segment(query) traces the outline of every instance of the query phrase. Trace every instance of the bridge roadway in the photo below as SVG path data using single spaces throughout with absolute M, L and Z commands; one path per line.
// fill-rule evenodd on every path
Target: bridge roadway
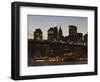
M 76 46 L 81 46 L 86 47 L 88 45 L 86 43 L 82 42 L 71 42 L 59 41 L 54 41 L 42 40 L 37 40 L 29 39 L 28 42 L 30 44 L 50 44 L 59 45 L 63 45 Z

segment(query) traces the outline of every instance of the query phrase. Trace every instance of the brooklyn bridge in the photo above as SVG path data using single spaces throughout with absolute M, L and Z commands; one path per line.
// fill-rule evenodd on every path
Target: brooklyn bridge
M 73 43 L 69 42 L 71 43 L 61 42 L 55 42 L 46 40 L 36 41 L 38 40 L 29 39 L 28 42 L 28 65 L 31 66 L 46 65 L 53 65 L 57 64 L 55 65 L 59 64 L 63 65 L 64 64 L 86 64 L 87 62 L 87 47 L 86 43 Z

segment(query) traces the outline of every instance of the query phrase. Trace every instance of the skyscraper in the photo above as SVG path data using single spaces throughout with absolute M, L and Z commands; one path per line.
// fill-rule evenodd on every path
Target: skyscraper
M 62 41 L 63 35 L 63 33 L 60 25 L 58 36 L 60 41 L 61 39 Z
M 69 35 L 76 34 L 77 32 L 77 27 L 73 25 L 69 25 Z
M 50 41 L 54 40 L 54 29 L 51 27 L 48 31 L 48 40 L 52 40 Z
M 86 42 L 87 44 L 88 38 L 88 34 L 85 34 L 84 37 L 84 42 Z
M 53 26 L 55 27 L 51 27 L 48 31 L 48 40 L 57 41 L 58 39 L 58 31 L 57 26 Z
M 54 26 L 54 40 L 57 41 L 58 39 L 58 30 L 57 26 Z
M 57 26 L 53 26 L 55 27 L 51 27 L 48 31 L 48 40 L 55 41 L 62 40 L 63 38 L 63 32 L 60 25 L 59 32 Z
M 34 33 L 34 40 L 42 40 L 42 33 L 41 29 L 36 29 Z

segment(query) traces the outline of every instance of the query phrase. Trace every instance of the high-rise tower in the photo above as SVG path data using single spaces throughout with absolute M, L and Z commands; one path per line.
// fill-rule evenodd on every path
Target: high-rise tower
M 36 29 L 34 33 L 34 40 L 42 40 L 42 33 L 41 29 Z
M 60 41 L 61 39 L 62 41 L 63 35 L 63 33 L 60 25 L 58 36 Z
M 72 35 L 77 33 L 77 27 L 73 25 L 69 25 L 69 35 Z

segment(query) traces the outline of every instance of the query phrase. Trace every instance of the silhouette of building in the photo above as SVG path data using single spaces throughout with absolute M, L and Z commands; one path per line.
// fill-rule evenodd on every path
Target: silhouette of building
M 58 39 L 58 30 L 57 26 L 54 26 L 54 40 L 57 41 Z
M 77 33 L 76 36 L 76 41 L 83 41 L 83 34 L 81 33 Z
M 88 38 L 88 35 L 86 33 L 84 36 L 84 42 L 87 42 Z
M 58 33 L 59 40 L 62 40 L 63 38 L 63 32 L 61 28 L 61 25 L 59 29 L 59 35 Z
M 42 33 L 41 29 L 36 29 L 34 33 L 34 40 L 42 40 L 42 38 L 43 40 Z
M 66 36 L 62 39 L 66 42 L 69 42 L 70 41 L 70 37 L 68 36 Z
M 69 35 L 76 34 L 77 32 L 77 27 L 73 25 L 69 25 Z
M 63 32 L 60 25 L 59 32 L 57 26 L 53 26 L 55 27 L 51 27 L 48 31 L 48 40 L 55 41 L 62 40 L 63 38 Z
M 67 37 L 66 38 L 70 41 L 83 41 L 83 34 L 81 33 L 77 33 L 77 27 L 73 25 L 69 25 L 69 36 Z M 69 38 L 70 39 L 68 39 L 68 38 Z
M 48 40 L 52 40 L 50 41 L 54 40 L 54 29 L 52 28 L 51 27 L 48 31 Z
M 81 33 L 75 33 L 77 34 L 68 35 L 70 36 L 65 36 L 65 41 L 73 41 L 78 42 L 83 41 L 83 34 Z
M 53 26 L 55 27 L 51 27 L 48 31 L 48 40 L 55 41 L 59 40 L 58 39 L 58 30 L 57 26 Z

